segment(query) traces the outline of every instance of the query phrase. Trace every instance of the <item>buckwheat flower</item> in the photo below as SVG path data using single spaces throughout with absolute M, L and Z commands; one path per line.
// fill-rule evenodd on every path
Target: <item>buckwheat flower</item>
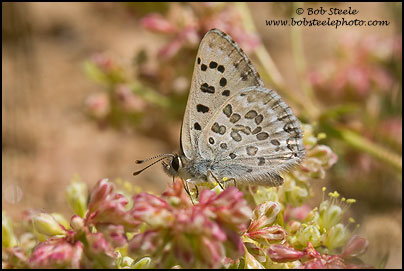
M 139 260 L 136 262 L 132 263 L 130 267 L 133 269 L 147 269 L 151 267 L 151 258 L 149 257 L 143 257 L 143 258 Z M 130 257 L 126 257 L 124 258 L 128 258 Z
M 348 242 L 344 248 L 343 252 L 341 253 L 342 257 L 347 258 L 356 257 L 362 255 L 366 250 L 369 244 L 369 242 L 365 239 L 356 235 L 353 235 Z
M 141 98 L 133 93 L 131 89 L 127 86 L 122 84 L 119 84 L 115 89 L 116 97 L 119 104 L 122 105 L 123 109 L 127 111 L 128 112 L 140 112 L 145 110 L 147 106 L 147 103 Z
M 308 242 L 312 243 L 314 247 L 316 247 L 320 245 L 322 240 L 321 235 L 318 228 L 314 225 L 302 225 L 302 227 L 296 234 L 297 240 L 300 244 L 300 245 L 304 247 L 306 246 Z
M 252 256 L 262 263 L 266 262 L 266 254 L 262 248 L 258 247 L 258 245 L 254 243 L 250 242 L 244 242 L 244 245 L 245 247 Z
M 284 213 L 284 220 L 287 221 L 291 219 L 295 219 L 301 221 L 302 221 L 305 219 L 312 209 L 308 204 L 303 204 L 303 205 L 295 207 L 294 207 L 290 205 L 287 206 Z
M 116 264 L 115 260 L 116 260 L 117 256 L 111 244 L 109 244 L 107 240 L 102 233 L 99 232 L 95 233 L 91 233 L 86 229 L 85 237 L 87 242 L 85 248 L 85 254 L 89 261 L 85 263 L 90 267 L 95 268 L 115 268 Z
M 67 187 L 66 194 L 67 201 L 70 207 L 75 213 L 81 217 L 84 217 L 87 210 L 87 206 L 88 192 L 86 183 L 77 180 L 73 180 L 69 186 Z
M 333 226 L 328 230 L 327 231 L 323 242 L 326 247 L 330 250 L 334 250 L 336 248 L 344 246 L 348 240 L 350 233 L 344 225 L 340 223 L 334 226 Z
M 139 221 L 142 221 L 153 227 L 157 227 L 171 225 L 174 219 L 174 217 L 167 202 L 160 198 L 156 196 L 143 192 L 133 197 L 133 206 L 129 213 L 133 216 L 132 217 Z
M 83 255 L 83 245 L 80 241 L 72 244 L 64 238 L 57 238 L 55 239 L 50 239 L 47 241 L 40 243 L 34 250 L 29 260 L 29 264 L 31 268 L 80 268 L 80 262 Z
M 25 269 L 29 268 L 28 261 L 28 257 L 25 249 L 24 248 L 15 246 L 17 247 L 10 248 L 12 247 L 3 248 L 2 253 L 2 268 L 5 269 Z
M 302 124 L 303 136 L 303 144 L 308 148 L 310 148 L 316 145 L 318 141 L 318 138 L 314 135 L 313 126 L 309 124 Z
M 68 221 L 62 214 L 58 213 L 54 213 L 56 212 L 52 213 L 51 212 L 52 217 L 61 225 L 66 229 L 68 230 L 70 227 L 70 225 Z
M 108 96 L 106 93 L 99 93 L 88 96 L 86 99 L 85 104 L 87 112 L 92 116 L 96 118 L 102 118 L 109 114 L 110 110 L 110 104 Z
M 226 189 L 220 194 L 207 189 L 202 191 L 199 198 L 199 203 L 192 205 L 189 199 L 182 198 L 183 193 L 179 188 L 182 180 L 177 179 L 169 190 L 163 194 L 164 199 L 145 193 L 140 193 L 134 197 L 134 207 L 129 211 L 136 220 L 145 222 L 145 231 L 137 234 L 129 241 L 128 252 L 135 257 L 146 255 L 150 256 L 155 267 L 160 268 L 164 267 L 170 268 L 177 264 L 184 268 L 218 268 L 223 266 L 226 258 L 237 259 L 244 254 L 243 243 L 240 237 L 239 229 L 244 231 L 252 213 L 241 196 L 241 192 L 234 187 Z
M 141 19 L 141 26 L 149 30 L 154 32 L 165 33 L 173 33 L 176 29 L 176 27 L 170 22 L 162 16 L 159 14 L 153 13 L 151 13 Z
M 328 169 L 337 162 L 338 158 L 338 157 L 331 149 L 331 148 L 325 145 L 316 145 L 316 146 L 312 148 L 307 151 L 307 156 L 309 157 L 316 158 L 321 161 L 321 164 L 324 169 Z
M 103 54 L 99 53 L 92 56 L 92 61 L 101 71 L 105 72 L 109 72 L 114 69 L 115 66 L 111 59 L 112 58 L 110 58 Z
M 58 223 L 52 215 L 44 213 L 39 213 L 41 214 L 34 215 L 32 218 L 32 223 L 34 228 L 38 233 L 43 234 L 48 236 L 63 235 L 67 232 L 65 229 L 62 225 Z
M 184 187 L 181 179 L 178 178 L 174 180 L 173 185 L 169 187 L 166 191 L 162 193 L 162 197 L 165 198 L 168 203 L 172 206 L 176 208 L 188 208 L 193 206 L 191 201 L 184 189 Z
M 8 248 L 11 247 L 17 246 L 18 242 L 17 243 L 17 238 L 15 237 L 13 229 L 13 225 L 11 219 L 7 216 L 5 211 L 2 211 L 2 247 Z
M 123 256 L 125 257 L 121 257 L 121 259 L 119 259 L 119 268 L 123 268 L 127 269 L 131 268 L 131 267 L 134 262 L 135 261 L 131 258 L 127 256 Z
M 108 242 L 110 244 L 115 248 L 116 247 L 121 247 L 125 246 L 127 242 L 127 238 L 125 233 L 124 228 L 122 225 L 108 224 L 97 224 L 97 230 L 103 234 L 105 238 Z
M 226 224 L 230 227 L 236 230 L 241 231 L 245 230 L 245 226 L 252 214 L 251 209 L 247 206 L 246 202 L 243 198 L 243 194 L 235 187 L 229 187 L 219 194 L 217 194 L 214 192 L 206 190 L 202 191 L 199 202 L 198 206 L 202 206 L 212 211 L 220 222 Z
M 297 179 L 301 181 L 308 181 L 311 179 L 323 179 L 325 176 L 325 170 L 322 165 L 322 163 L 319 159 L 311 157 L 307 157 L 300 165 L 299 171 L 298 169 L 293 172 Z
M 283 241 L 285 241 L 287 234 L 285 230 L 282 227 L 278 226 L 269 226 L 271 227 L 266 227 L 259 229 L 251 231 L 248 231 L 245 235 L 263 245 L 273 243 L 275 242 L 279 243 L 283 243 Z
M 245 264 L 244 268 L 247 269 L 265 269 L 265 268 L 254 256 L 249 253 L 247 249 L 245 249 L 245 253 L 244 258 Z
M 146 255 L 154 252 L 156 253 L 157 252 L 157 248 L 161 248 L 164 243 L 164 239 L 163 238 L 164 234 L 160 233 L 160 231 L 156 230 L 146 230 L 146 231 L 139 234 L 136 234 L 129 242 L 128 250 L 131 254 L 138 255 Z
M 299 229 L 300 231 L 301 226 L 302 226 L 300 222 L 299 221 L 291 220 L 287 225 L 288 232 L 289 234 L 293 234 L 297 232 Z
M 272 244 L 274 245 L 270 245 L 268 251 L 268 255 L 272 261 L 284 263 L 282 262 L 290 262 L 298 260 L 304 257 L 306 254 L 305 252 L 296 250 L 290 247 L 288 247 L 284 245 L 276 244 Z
M 23 232 L 19 237 L 20 247 L 24 248 L 25 251 L 32 251 L 33 248 L 37 245 L 37 241 L 36 238 L 34 234 L 30 232 Z
M 269 201 L 259 205 L 255 208 L 253 212 L 252 221 L 249 226 L 248 230 L 250 231 L 251 230 L 260 229 L 267 226 L 272 225 L 275 221 L 277 217 L 277 216 L 281 210 L 281 205 L 277 202 L 273 202 Z
M 103 223 L 110 224 L 119 224 L 124 226 L 126 230 L 130 230 L 134 229 L 141 223 L 132 216 L 131 213 L 126 210 L 126 206 L 128 203 L 128 201 L 124 195 L 114 192 L 114 186 L 107 179 L 103 179 L 98 181 L 96 185 L 93 189 L 90 194 L 90 199 L 88 205 L 88 211 L 86 217 L 86 223 L 91 224 Z
M 298 206 L 302 205 L 304 201 L 308 198 L 309 194 L 309 188 L 310 187 L 297 185 L 295 179 L 287 175 L 286 178 L 284 185 L 279 188 L 280 198 L 281 202 L 284 202 L 289 204 L 293 206 Z M 305 178 L 307 177 L 306 175 Z
M 79 231 L 83 229 L 85 224 L 84 219 L 77 215 L 73 215 L 70 222 L 70 227 L 75 231 Z
M 142 26 L 152 31 L 171 36 L 171 40 L 159 50 L 158 56 L 166 58 L 171 58 L 177 55 L 182 48 L 193 48 L 197 47 L 199 41 L 204 33 L 213 28 L 219 28 L 229 34 L 248 52 L 256 48 L 261 42 L 258 36 L 254 33 L 248 33 L 242 24 L 242 19 L 237 9 L 233 6 L 228 4 L 214 5 L 210 6 L 202 3 L 193 3 L 189 5 L 171 5 L 169 11 L 165 17 L 153 13 L 146 16 L 142 19 Z
M 336 204 L 332 203 L 334 202 L 330 200 L 325 200 L 320 204 L 319 213 L 319 220 L 318 222 L 320 227 L 325 229 L 328 230 L 333 226 L 337 224 L 341 221 L 343 213 L 343 211 L 341 207 Z

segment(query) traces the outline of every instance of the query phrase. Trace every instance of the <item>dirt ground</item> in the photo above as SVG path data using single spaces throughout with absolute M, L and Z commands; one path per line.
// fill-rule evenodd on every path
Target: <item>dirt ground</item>
M 162 153 L 176 151 L 162 141 L 140 133 L 119 131 L 112 129 L 101 129 L 84 114 L 84 101 L 91 94 L 99 91 L 99 87 L 84 74 L 83 63 L 94 53 L 105 52 L 125 66 L 130 66 L 133 55 L 140 48 L 146 47 L 154 52 L 161 44 L 161 38 L 141 28 L 139 22 L 121 6 L 109 3 L 32 3 L 8 4 L 3 4 L 3 41 L 6 34 L 7 42 L 2 42 L 2 124 L 2 209 L 16 219 L 22 210 L 32 208 L 48 212 L 60 212 L 68 217 L 72 215 L 66 204 L 65 189 L 76 172 L 91 187 L 101 178 L 121 178 L 135 183 L 147 191 L 162 192 L 171 179 L 158 168 L 146 171 L 135 179 L 131 173 L 136 169 L 135 160 Z M 369 258 L 380 256 L 382 252 L 389 251 L 390 257 L 386 267 L 402 268 L 402 218 L 401 209 L 385 214 L 373 214 L 362 221 L 359 233 L 365 235 L 370 240 Z M 282 29 L 268 29 L 262 22 L 271 15 L 271 10 L 263 3 L 250 4 L 259 33 L 263 34 L 264 41 L 271 52 L 283 76 L 287 78 L 291 87 L 297 84 L 296 75 L 289 68 L 293 62 L 287 37 Z M 314 59 L 312 65 L 331 54 L 331 36 L 343 36 L 343 30 L 309 29 L 305 34 L 305 48 L 316 48 L 316 50 L 307 50 L 307 59 Z M 368 4 L 373 5 L 370 9 L 363 4 L 355 3 L 364 16 L 383 17 L 383 11 L 378 10 L 378 3 Z M 179 142 L 180 121 L 167 132 L 167 140 Z M 309 39 L 314 35 L 323 35 L 324 39 Z M 372 30 L 363 28 L 364 32 Z

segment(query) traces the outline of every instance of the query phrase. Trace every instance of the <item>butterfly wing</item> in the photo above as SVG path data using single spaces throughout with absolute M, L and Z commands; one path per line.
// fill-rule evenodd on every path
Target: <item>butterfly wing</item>
M 252 184 L 268 185 L 273 186 L 279 185 L 282 180 L 278 173 L 299 163 L 305 154 L 299 122 L 291 110 L 275 91 L 258 86 L 244 89 L 230 97 L 211 117 L 202 132 L 199 144 L 200 152 L 215 154 L 214 163 L 211 171 L 220 178 L 224 177 L 233 178 L 237 181 Z
M 263 86 L 262 80 L 244 52 L 228 35 L 217 29 L 211 29 L 204 37 L 201 42 L 195 63 L 190 92 L 185 113 L 181 131 L 181 147 L 185 156 L 190 159 L 197 158 L 212 159 L 215 155 L 211 151 L 205 152 L 201 152 L 200 141 L 201 134 L 209 121 L 220 107 L 233 95 L 241 89 L 252 86 Z

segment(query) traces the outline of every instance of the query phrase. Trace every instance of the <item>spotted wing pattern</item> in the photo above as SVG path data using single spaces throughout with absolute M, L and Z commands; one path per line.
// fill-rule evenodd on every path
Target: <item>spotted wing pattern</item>
M 212 29 L 203 38 L 200 45 L 195 63 L 190 92 L 188 99 L 181 132 L 181 147 L 184 154 L 188 159 L 199 158 L 211 159 L 215 157 L 211 151 L 205 153 L 200 151 L 207 149 L 198 145 L 201 143 L 199 139 L 208 122 L 229 98 L 240 92 L 242 89 L 253 86 L 263 86 L 262 80 L 244 52 L 228 35 L 217 29 Z

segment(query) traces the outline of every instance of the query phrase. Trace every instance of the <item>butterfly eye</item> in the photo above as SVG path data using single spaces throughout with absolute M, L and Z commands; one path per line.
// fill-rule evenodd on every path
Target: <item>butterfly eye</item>
M 171 163 L 172 168 L 176 171 L 178 171 L 179 167 L 180 167 L 180 163 L 179 159 L 181 158 L 177 157 L 173 159 Z

